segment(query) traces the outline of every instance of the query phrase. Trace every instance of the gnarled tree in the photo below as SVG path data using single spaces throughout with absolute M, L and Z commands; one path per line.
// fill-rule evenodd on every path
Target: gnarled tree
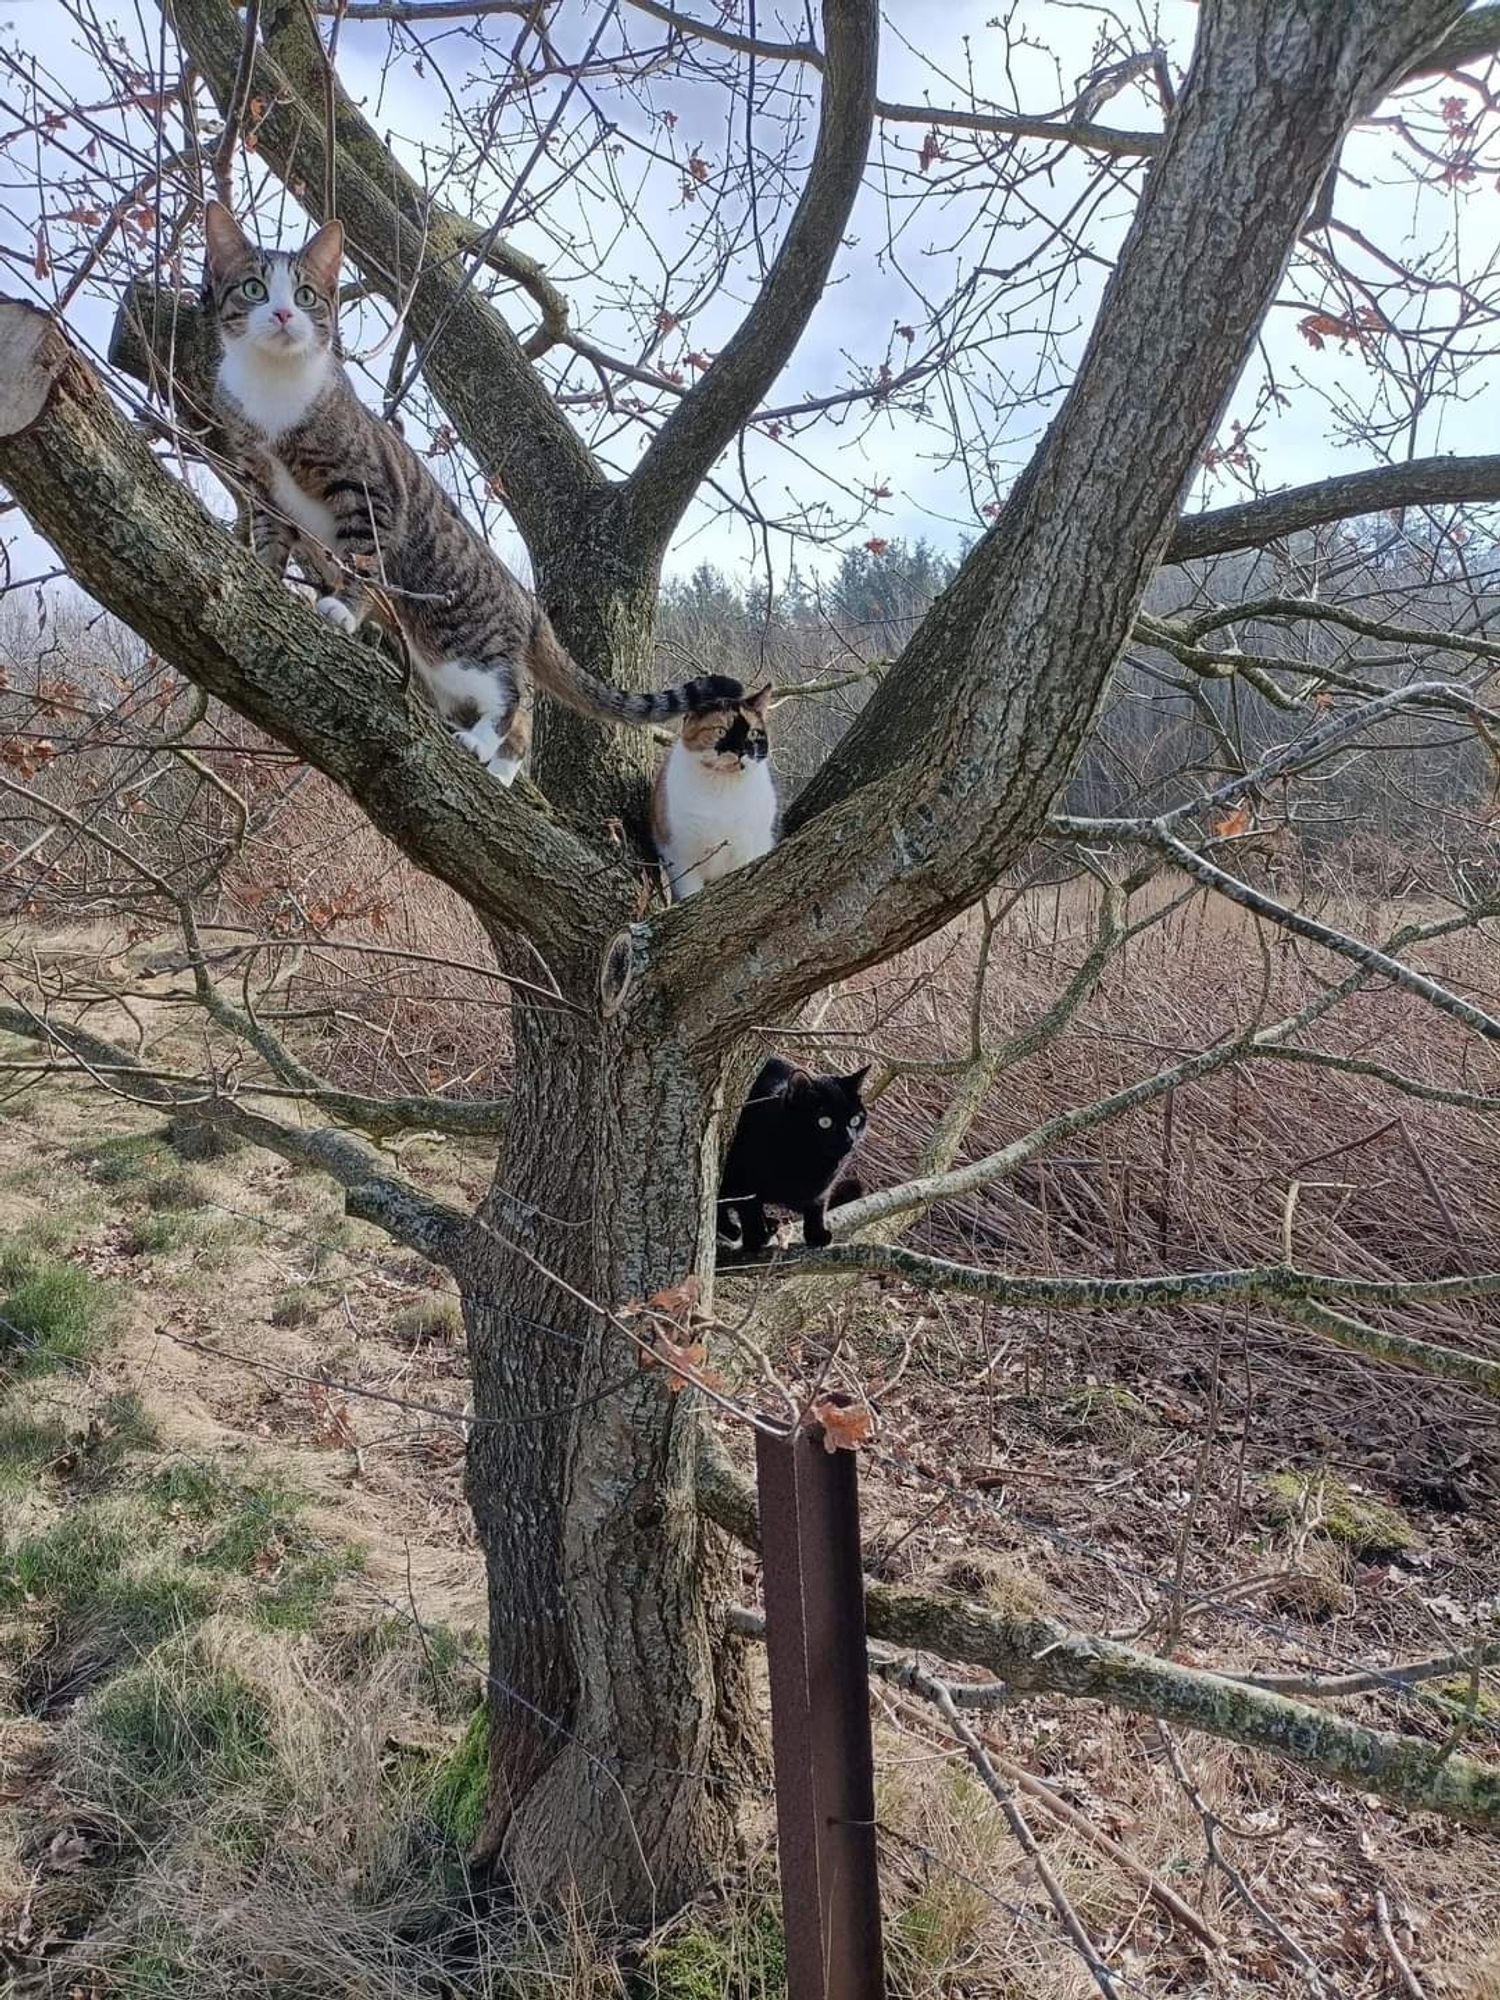
M 1057 115 L 986 105 L 945 113 L 883 100 L 876 0 L 825 0 L 818 39 L 772 44 L 643 0 L 603 12 L 585 51 L 563 62 L 556 41 L 580 28 L 566 10 L 450 4 L 329 8 L 336 21 L 511 18 L 541 63 L 584 90 L 606 59 L 632 84 L 682 62 L 774 65 L 816 96 L 816 141 L 742 319 L 687 387 L 646 358 L 611 357 L 575 329 L 556 284 L 499 223 L 461 214 L 417 178 L 351 98 L 303 0 L 171 0 L 184 71 L 159 78 L 161 120 L 186 118 L 182 148 L 144 171 L 169 258 L 205 181 L 225 187 L 242 141 L 317 221 L 337 206 L 363 295 L 400 316 L 391 404 L 420 376 L 525 538 L 539 599 L 589 669 L 630 688 L 653 682 L 653 610 L 672 537 L 743 435 L 849 404 L 936 393 L 960 358 L 936 333 L 924 361 L 779 414 L 767 399 L 826 302 L 879 129 L 976 134 L 978 167 L 1019 188 L 1025 157 L 1091 159 L 1099 186 L 1129 168 L 1135 205 L 1066 391 L 1023 473 L 848 731 L 791 805 L 782 846 L 736 877 L 676 909 L 643 899 L 628 830 L 638 827 L 646 745 L 545 710 L 531 786 L 505 792 L 446 738 L 418 692 L 276 585 L 168 472 L 57 318 L 26 302 L 0 308 L 0 478 L 79 584 L 192 682 L 336 781 L 403 852 L 473 906 L 510 984 L 513 1079 L 492 1191 L 472 1216 L 427 1203 L 367 1146 L 338 1130 L 313 1134 L 225 1099 L 216 1109 L 255 1138 L 329 1168 L 361 1212 L 454 1271 L 466 1305 L 477 1412 L 466 1482 L 489 1568 L 493 1786 L 486 1844 L 533 1887 L 608 1899 L 626 1917 L 673 1907 L 712 1875 L 730 1840 L 731 1801 L 714 1780 L 741 1755 L 742 1692 L 721 1639 L 720 1580 L 697 1490 L 702 1407 L 640 1368 L 615 1308 L 714 1266 L 715 1160 L 752 1056 L 812 995 L 930 935 L 987 893 L 1046 828 L 1132 639 L 1205 680 L 1237 671 L 1210 618 L 1142 621 L 1142 599 L 1163 564 L 1249 546 L 1360 512 L 1500 495 L 1494 460 L 1415 462 L 1187 519 L 1179 510 L 1302 234 L 1326 226 L 1340 146 L 1389 90 L 1482 57 L 1500 37 L 1495 10 L 1444 0 L 1203 0 L 1190 62 L 1176 81 L 1162 52 L 1139 52 L 1128 80 L 1159 78 L 1160 129 L 1130 132 L 1098 122 L 1119 77 Z M 203 330 L 163 263 L 159 282 L 132 287 L 113 344 L 116 389 L 133 373 L 205 451 Z M 204 996 L 323 1117 L 384 1135 L 402 1116 L 316 1089 L 253 1019 L 231 1020 L 190 937 Z M 613 473 L 574 421 L 569 369 L 597 368 L 607 416 L 629 395 L 644 444 L 629 472 Z M 1171 815 L 1064 826 L 1074 840 L 1142 842 L 1242 890 Z M 5 1022 L 104 1075 L 108 1047 L 11 1011 Z M 955 1187 L 955 1138 L 908 1199 L 913 1208 Z M 1317 941 L 1389 976 L 1404 941 L 1381 956 L 1325 927 Z M 1211 1058 L 1244 1061 L 1290 1041 L 1317 1009 L 1286 1025 Z M 1475 698 L 1431 678 L 1401 700 L 1462 713 Z M 1491 1039 L 1500 1023 L 1425 979 L 1425 993 Z M 829 1268 L 917 1269 L 869 1247 L 829 1253 Z M 875 1607 L 893 1637 L 927 1637 L 919 1616 L 897 1601 Z M 868 1229 L 902 1205 L 878 1196 L 850 1215 L 846 1233 Z M 746 1525 L 732 1487 L 717 1479 L 715 1513 Z M 540 316 L 527 335 L 507 315 L 528 298 Z M 202 128 L 200 89 L 223 121 L 216 140 Z M 457 1129 L 454 1106 L 409 1121 Z M 1352 1326 L 1333 1302 L 1296 1306 Z M 976 1055 L 969 1093 L 997 1072 Z M 1227 766 L 1230 798 L 1254 776 Z

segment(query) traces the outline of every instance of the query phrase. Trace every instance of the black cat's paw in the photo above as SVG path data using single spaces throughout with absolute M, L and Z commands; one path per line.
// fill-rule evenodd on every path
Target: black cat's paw
M 825 1220 L 810 1215 L 804 1218 L 803 1229 L 804 1244 L 810 1248 L 824 1248 L 832 1242 L 832 1235 Z
M 852 1175 L 843 1178 L 838 1181 L 827 1198 L 827 1206 L 832 1207 L 843 1205 L 862 1199 L 865 1193 L 864 1183 L 856 1176 Z

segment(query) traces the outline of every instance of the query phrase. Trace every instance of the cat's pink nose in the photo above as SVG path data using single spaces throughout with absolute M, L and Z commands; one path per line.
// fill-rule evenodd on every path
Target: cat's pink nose
M 273 310 L 273 318 L 282 326 L 289 325 L 293 317 L 293 309 L 282 308 Z

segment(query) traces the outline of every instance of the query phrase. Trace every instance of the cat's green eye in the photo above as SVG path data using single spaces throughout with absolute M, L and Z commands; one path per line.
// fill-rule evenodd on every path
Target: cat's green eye
M 318 303 L 318 296 L 314 288 L 303 283 L 294 290 L 294 303 L 303 310 L 310 310 Z
M 264 302 L 268 297 L 267 285 L 259 278 L 249 277 L 241 280 L 240 289 L 244 297 L 255 303 Z

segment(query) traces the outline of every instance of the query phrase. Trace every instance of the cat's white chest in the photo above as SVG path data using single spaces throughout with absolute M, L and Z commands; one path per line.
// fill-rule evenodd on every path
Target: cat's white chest
M 299 424 L 328 383 L 327 355 L 311 355 L 302 366 L 267 360 L 248 342 L 228 347 L 221 361 L 218 379 L 220 388 L 239 406 L 249 424 L 269 445 Z M 323 502 L 304 492 L 272 452 L 267 467 L 271 500 L 301 533 L 331 548 L 336 544 L 336 528 L 332 512 Z
M 692 869 L 701 881 L 712 881 L 770 851 L 775 841 L 777 798 L 769 761 L 760 760 L 731 773 L 711 772 L 679 742 L 669 754 L 665 783 L 667 831 L 666 858 L 670 874 Z
M 333 514 L 325 504 L 302 490 L 283 466 L 273 461 L 271 465 L 270 487 L 273 504 L 304 534 L 331 550 L 336 548 L 337 532 Z

